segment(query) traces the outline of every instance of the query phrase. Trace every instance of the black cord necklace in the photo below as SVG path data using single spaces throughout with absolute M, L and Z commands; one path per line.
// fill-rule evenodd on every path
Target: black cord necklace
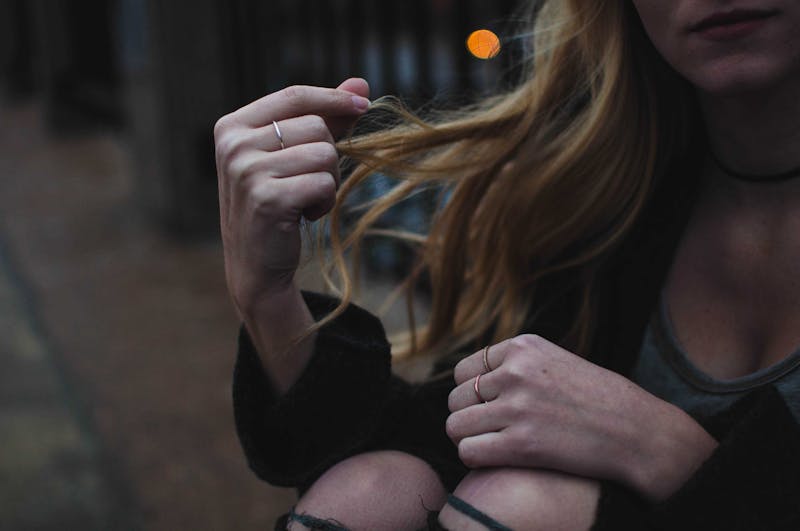
M 739 180 L 756 183 L 772 183 L 786 181 L 800 176 L 800 167 L 796 167 L 784 172 L 772 174 L 751 174 L 738 172 L 732 169 L 722 162 L 720 160 L 712 150 L 711 156 L 718 167 L 729 176 Z

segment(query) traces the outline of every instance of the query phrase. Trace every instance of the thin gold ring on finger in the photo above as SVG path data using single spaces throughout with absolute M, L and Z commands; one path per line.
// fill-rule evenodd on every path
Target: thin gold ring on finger
M 490 345 L 486 345 L 486 346 L 483 351 L 483 363 L 485 370 L 487 373 L 492 371 L 492 369 L 489 364 L 488 358 L 489 348 L 490 350 Z
M 282 151 L 285 147 L 284 140 L 281 131 L 277 122 L 276 121 L 272 121 L 272 122 L 275 132 L 280 144 L 280 148 Z
M 479 385 L 481 374 L 478 374 L 474 382 L 474 391 L 479 401 L 479 402 L 488 403 L 488 401 L 483 398 L 480 392 Z

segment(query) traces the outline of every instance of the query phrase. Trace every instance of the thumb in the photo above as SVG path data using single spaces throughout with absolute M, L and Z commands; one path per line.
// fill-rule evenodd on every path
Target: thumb
M 343 90 L 367 98 L 369 98 L 370 89 L 367 81 L 362 78 L 349 78 L 340 84 L 337 88 L 339 90 Z
M 338 139 L 348 131 L 353 125 L 357 117 L 355 116 L 337 116 L 326 118 L 326 122 L 334 138 Z M 340 84 L 336 90 L 342 90 L 368 99 L 370 91 L 368 82 L 362 78 L 349 78 Z

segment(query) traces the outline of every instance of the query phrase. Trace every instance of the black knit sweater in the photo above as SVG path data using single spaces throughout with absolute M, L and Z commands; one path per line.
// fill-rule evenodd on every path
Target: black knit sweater
M 421 457 L 437 471 L 447 489 L 453 489 L 468 471 L 460 461 L 455 446 L 446 435 L 447 397 L 455 383 L 449 378 L 413 385 L 391 374 L 389 346 L 380 320 L 352 304 L 342 315 L 320 330 L 310 364 L 288 393 L 279 398 L 270 385 L 246 330 L 241 326 L 233 389 L 235 419 L 240 440 L 252 471 L 270 484 L 297 487 L 302 494 L 327 468 L 349 456 L 370 450 L 395 449 Z M 723 414 L 711 419 L 696 419 L 721 444 L 679 491 L 662 503 L 651 505 L 623 486 L 604 481 L 594 529 L 737 530 L 800 530 L 800 429 L 779 393 L 769 384 L 750 393 Z M 603 313 L 590 349 L 589 360 L 626 375 L 636 360 L 648 320 L 652 314 L 679 239 L 688 217 L 696 189 L 687 177 L 659 189 L 639 224 L 603 268 L 598 296 Z M 553 303 L 526 326 L 526 331 L 554 339 L 568 329 L 572 313 L 570 279 L 568 274 L 547 284 Z M 335 307 L 337 301 L 317 294 L 304 293 L 308 306 L 317 320 Z

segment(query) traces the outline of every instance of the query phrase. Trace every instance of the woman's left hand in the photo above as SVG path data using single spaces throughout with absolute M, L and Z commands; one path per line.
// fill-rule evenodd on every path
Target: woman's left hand
M 624 377 L 581 358 L 538 336 L 522 335 L 491 346 L 487 359 L 490 371 L 486 372 L 483 350 L 465 358 L 455 368 L 456 387 L 449 396 L 450 415 L 446 425 L 448 435 L 457 444 L 460 457 L 469 468 L 501 466 L 551 469 L 586 477 L 615 480 L 626 484 L 650 499 L 664 499 L 680 487 L 712 452 L 718 443 L 682 410 L 648 393 Z M 478 390 L 485 403 L 479 400 L 475 384 L 479 374 Z

